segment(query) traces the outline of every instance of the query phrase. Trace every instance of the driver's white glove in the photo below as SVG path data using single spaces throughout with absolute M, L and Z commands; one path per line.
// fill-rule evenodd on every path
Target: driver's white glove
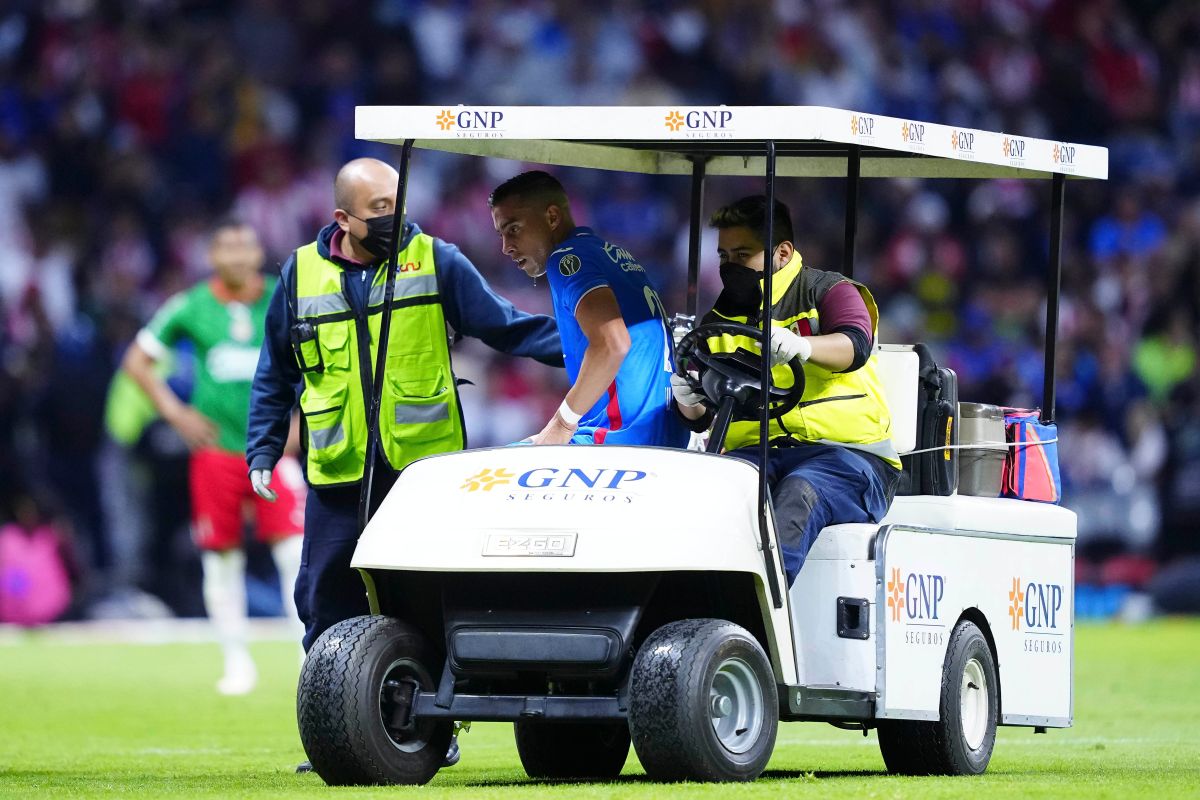
M 272 478 L 272 472 L 268 469 L 259 468 L 250 471 L 250 479 L 254 492 L 260 497 L 270 502 L 275 502 L 277 498 L 277 493 L 273 490 L 269 488 Z
M 771 329 L 770 336 L 770 346 L 772 366 L 788 363 L 794 358 L 799 358 L 801 362 L 805 362 L 812 356 L 812 345 L 806 338 L 799 335 L 786 328 L 776 327 Z
M 686 378 L 677 374 L 672 373 L 670 377 L 671 388 L 672 394 L 679 405 L 683 407 L 694 407 L 700 405 L 704 398 L 703 393 L 692 387 Z

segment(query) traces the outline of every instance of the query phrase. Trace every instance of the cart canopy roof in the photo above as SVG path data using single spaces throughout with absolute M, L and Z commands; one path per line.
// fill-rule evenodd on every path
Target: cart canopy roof
M 693 157 L 706 158 L 707 175 L 763 176 L 765 169 L 765 141 L 775 141 L 779 176 L 845 177 L 851 148 L 861 147 L 861 177 L 966 178 L 1046 178 L 1057 172 L 1075 178 L 1107 179 L 1108 170 L 1107 148 L 816 106 L 643 106 L 434 106 L 357 106 L 355 134 L 360 139 L 400 144 L 410 138 L 420 148 L 546 164 L 654 174 L 691 174 Z

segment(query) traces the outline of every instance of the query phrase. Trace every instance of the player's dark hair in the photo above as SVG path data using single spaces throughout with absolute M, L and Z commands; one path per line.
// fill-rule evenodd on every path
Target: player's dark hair
M 568 204 L 566 193 L 562 185 L 555 177 L 544 171 L 534 170 L 519 174 L 496 187 L 488 199 L 489 208 L 493 208 L 500 203 L 512 198 L 516 198 L 547 206 L 556 205 L 565 209 Z
M 226 215 L 218 218 L 210 227 L 209 236 L 210 240 L 214 239 L 221 233 L 227 230 L 233 230 L 251 227 L 247 221 L 235 215 Z
M 719 229 L 738 227 L 748 227 L 761 240 L 765 232 L 767 201 L 765 195 L 752 195 L 740 199 L 717 210 L 710 218 L 710 226 Z M 773 231 L 774 243 L 772 249 L 785 241 L 794 243 L 794 235 L 789 208 L 777 198 L 774 205 Z

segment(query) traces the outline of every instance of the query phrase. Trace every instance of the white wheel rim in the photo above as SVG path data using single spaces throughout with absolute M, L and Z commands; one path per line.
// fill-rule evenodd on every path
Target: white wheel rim
M 709 711 L 714 732 L 723 746 L 733 754 L 742 754 L 749 750 L 758 739 L 763 726 L 764 712 L 761 686 L 757 674 L 744 659 L 732 657 L 722 661 L 715 674 L 710 688 Z
M 977 750 L 982 746 L 988 728 L 989 716 L 989 688 L 983 666 L 978 659 L 972 658 L 966 664 L 963 671 L 960 695 L 960 719 L 964 740 L 970 749 Z

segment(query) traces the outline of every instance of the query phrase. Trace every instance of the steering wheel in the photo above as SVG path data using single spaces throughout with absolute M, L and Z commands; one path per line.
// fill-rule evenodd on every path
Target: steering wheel
M 732 399 L 734 419 L 757 419 L 761 411 L 761 355 L 742 348 L 730 353 L 707 353 L 699 345 L 712 336 L 727 335 L 750 337 L 763 345 L 762 330 L 744 324 L 729 322 L 715 322 L 701 325 L 685 334 L 676 348 L 676 372 L 687 379 L 692 387 L 702 392 L 704 406 L 717 410 L 725 399 Z M 767 391 L 769 415 L 773 419 L 781 417 L 798 405 L 804 392 L 805 382 L 802 362 L 796 357 L 787 362 L 794 384 L 786 389 L 772 385 Z M 694 364 L 699 370 L 699 379 L 693 379 L 687 372 Z

